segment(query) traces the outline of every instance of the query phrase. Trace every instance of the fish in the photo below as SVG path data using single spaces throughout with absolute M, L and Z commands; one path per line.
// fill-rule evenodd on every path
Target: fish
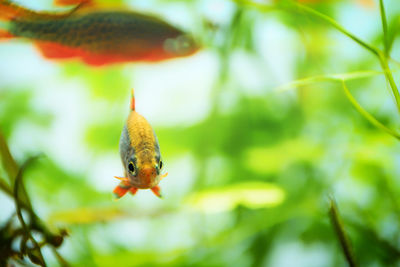
M 154 131 L 149 123 L 143 116 L 136 112 L 135 107 L 135 100 L 134 91 L 132 88 L 130 106 L 130 112 L 121 134 L 119 145 L 121 159 L 124 170 L 124 177 L 113 176 L 121 181 L 119 185 L 113 190 L 114 196 L 118 199 L 124 196 L 128 191 L 134 196 L 139 189 L 150 189 L 157 196 L 161 198 L 161 191 L 158 185 L 161 179 L 167 176 L 169 173 L 160 174 L 164 166 L 161 156 L 159 143 Z
M 57 0 L 57 5 L 70 5 L 76 3 L 75 7 L 66 12 L 36 12 L 18 5 L 8 0 L 0 0 L 0 38 L 23 38 L 31 40 L 45 58 L 57 60 L 78 59 L 91 66 L 99 66 L 131 62 L 157 62 L 168 59 L 192 55 L 200 47 L 191 35 L 154 16 L 132 11 L 96 7 L 91 0 Z

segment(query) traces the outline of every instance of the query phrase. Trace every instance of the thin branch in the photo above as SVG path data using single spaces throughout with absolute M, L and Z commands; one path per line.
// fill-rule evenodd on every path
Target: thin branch
M 344 73 L 330 74 L 312 76 L 295 80 L 279 86 L 272 91 L 283 92 L 298 87 L 303 86 L 314 83 L 327 81 L 343 81 L 341 80 L 347 81 L 361 79 L 385 74 L 381 71 L 367 70 L 365 71 L 360 71 Z
M 330 17 L 302 4 L 296 2 L 295 6 L 300 10 L 319 18 L 324 21 L 328 23 L 335 28 L 350 38 L 369 51 L 377 56 L 379 56 L 379 49 L 376 48 L 370 45 L 363 41 L 359 38 L 348 31 L 333 19 Z
M 19 184 L 22 183 L 22 179 L 23 173 L 27 166 L 31 163 L 38 158 L 37 155 L 36 157 L 32 157 L 25 161 L 23 165 L 19 168 L 19 170 L 15 179 L 14 189 L 13 194 L 14 192 L 14 197 L 17 215 L 25 234 L 33 243 L 34 244 L 38 254 L 40 263 L 45 267 L 46 265 L 39 245 L 35 239 L 33 238 L 27 225 L 26 224 L 22 215 L 20 203 L 18 194 L 19 192 Z
M 388 57 L 389 55 L 389 48 L 388 29 L 386 16 L 384 7 L 383 0 L 380 0 L 380 12 L 382 24 L 384 41 L 384 46 L 385 56 Z
M 4 137 L 0 130 L 0 156 L 3 167 L 7 174 L 9 179 L 10 183 L 13 184 L 16 176 L 17 176 L 18 172 L 18 166 L 16 162 L 10 152 L 10 150 Z M 32 206 L 28 197 L 25 189 L 23 185 L 22 185 L 20 189 L 22 194 L 21 198 L 21 202 L 30 209 L 32 209 Z
M 349 32 L 339 24 L 333 19 L 313 9 L 298 3 L 296 3 L 295 6 L 309 14 L 313 15 L 330 24 L 338 30 L 356 42 L 363 47 L 368 50 L 376 56 L 377 56 L 384 71 L 386 78 L 389 82 L 391 88 L 396 102 L 396 107 L 400 113 L 400 94 L 396 84 L 395 84 L 388 62 L 386 52 L 384 53 L 380 50 L 368 44 Z M 385 31 L 387 31 L 387 26 L 385 14 L 383 9 L 383 11 L 381 10 L 382 21 L 384 29 L 384 34 L 386 37 Z M 388 47 L 386 41 L 385 47 Z M 381 7 L 383 8 L 383 2 Z
M 385 57 L 381 51 L 378 55 L 380 63 L 384 71 L 386 78 L 387 79 L 389 83 L 396 101 L 396 105 L 399 112 L 400 112 L 400 95 L 399 91 L 395 82 L 391 71 L 386 57 Z
M 376 127 L 386 132 L 394 137 L 399 140 L 400 140 L 400 134 L 387 127 L 380 122 L 363 108 L 361 106 L 357 101 L 352 95 L 346 85 L 344 81 L 342 81 L 342 86 L 347 98 L 360 114 Z
M 294 3 L 293 5 L 282 9 L 292 10 L 296 11 L 299 10 L 316 17 L 326 22 L 344 34 L 369 51 L 376 56 L 377 56 L 384 71 L 386 78 L 389 83 L 395 98 L 396 106 L 400 114 L 400 94 L 394 80 L 388 64 L 388 57 L 379 49 L 365 42 L 359 38 L 348 31 L 333 19 L 330 17 L 302 4 L 298 3 Z M 270 10 L 273 8 L 270 6 L 261 4 L 257 4 L 251 1 L 241 0 L 235 0 L 238 2 L 244 4 L 250 5 L 259 9 L 264 10 Z M 386 22 L 386 17 L 381 20 Z M 293 10 L 293 6 L 297 8 L 297 10 Z
M 18 167 L 15 161 L 10 152 L 9 148 L 5 139 L 1 132 L 0 133 L 0 154 L 2 161 L 2 163 L 3 167 L 7 174 L 10 180 L 10 182 L 14 182 L 11 180 L 17 175 L 18 171 Z
M 6 183 L 2 177 L 0 177 L 0 190 L 4 191 L 4 192 L 10 196 L 13 196 L 13 192 L 9 185 Z
M 335 202 L 333 198 L 330 199 L 330 204 L 329 213 L 332 224 L 339 241 L 346 259 L 350 267 L 358 266 L 356 262 L 355 258 L 353 254 L 352 249 L 349 238 L 348 238 L 344 229 L 344 227 L 340 217 L 338 209 Z
M 392 50 L 394 42 L 397 36 L 399 29 L 400 24 L 399 22 L 400 16 L 398 15 L 397 14 L 393 20 L 392 18 L 392 21 L 389 26 L 388 24 L 388 29 L 391 28 L 391 32 L 388 32 L 388 48 L 389 54 L 391 50 Z
M 366 119 L 372 124 L 376 127 L 382 130 L 391 135 L 400 141 L 400 134 L 393 130 L 389 128 L 380 122 L 372 115 L 361 106 L 353 96 L 347 87 L 345 83 L 346 80 L 350 80 L 348 74 L 332 74 L 330 75 L 325 75 L 309 77 L 293 81 L 287 84 L 278 87 L 274 90 L 280 92 L 294 88 L 306 85 L 312 83 L 323 81 L 338 81 L 342 83 L 342 87 L 347 98 L 357 111 Z M 357 75 L 349 76 L 356 79 L 362 76 Z

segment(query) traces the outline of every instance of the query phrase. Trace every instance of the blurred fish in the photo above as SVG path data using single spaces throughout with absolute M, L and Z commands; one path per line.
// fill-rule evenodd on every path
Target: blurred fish
M 128 191 L 132 194 L 136 193 L 138 189 L 151 189 L 156 196 L 161 197 L 160 189 L 158 185 L 161 179 L 168 175 L 166 174 L 160 174 L 163 167 L 158 140 L 152 128 L 145 118 L 135 111 L 135 102 L 134 93 L 132 89 L 131 103 L 130 108 L 131 110 L 121 135 L 119 147 L 120 147 L 120 155 L 125 171 L 125 177 L 114 177 L 122 181 L 113 191 L 116 197 L 120 198 L 125 195 Z
M 77 0 L 58 0 L 57 3 L 62 5 L 73 4 L 79 4 L 69 12 L 61 13 L 54 13 L 36 12 L 20 6 L 7 0 L 0 0 L 0 20 L 3 20 L 0 32 L 0 38 L 24 37 L 32 40 L 46 58 L 56 59 L 79 58 L 88 64 L 97 66 L 115 63 L 142 61 L 157 61 L 190 55 L 197 51 L 199 47 L 191 36 L 158 18 L 130 11 L 125 11 L 96 8 L 92 1 L 86 0 L 80 0 L 80 5 Z

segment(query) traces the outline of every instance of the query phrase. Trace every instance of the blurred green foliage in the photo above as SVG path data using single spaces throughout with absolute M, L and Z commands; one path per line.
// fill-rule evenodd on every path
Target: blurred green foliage
M 396 266 L 400 264 L 400 180 L 399 141 L 372 123 L 368 115 L 396 134 L 398 130 L 398 115 L 393 85 L 386 81 L 392 74 L 397 85 L 399 45 L 397 41 L 400 11 L 396 1 L 385 1 L 388 24 L 386 39 L 380 26 L 379 1 L 368 7 L 358 1 L 312 1 L 310 10 L 293 1 L 273 1 L 269 4 L 247 1 L 160 1 L 124 1 L 127 6 L 169 18 L 187 18 L 187 24 L 176 20 L 191 31 L 204 46 L 201 52 L 191 58 L 157 64 L 133 64 L 92 69 L 77 62 L 47 62 L 30 49 L 30 43 L 13 40 L 0 44 L 0 54 L 19 64 L 0 64 L 0 130 L 19 166 L 34 154 L 41 153 L 47 155 L 25 170 L 23 181 L 39 225 L 37 231 L 38 241 L 47 241 L 39 233 L 63 236 L 57 229 L 66 229 L 69 234 L 58 251 L 71 266 L 341 266 L 347 264 L 340 242 L 339 231 L 344 231 L 356 262 L 361 266 Z M 122 174 L 118 150 L 118 141 L 128 110 L 129 91 L 133 85 L 137 93 L 137 103 L 143 103 L 139 112 L 154 126 L 169 176 L 160 183 L 165 197 L 162 201 L 142 191 L 133 197 L 129 195 L 113 203 L 111 192 L 118 182 L 111 176 Z M 19 246 L 9 233 L 19 235 L 11 194 L 16 174 L 10 175 L 9 159 L 1 145 L 3 165 L 0 169 L 1 195 L 0 247 Z M 392 69 L 389 73 L 381 59 L 335 29 L 330 22 L 315 15 L 313 9 L 328 16 L 379 51 L 391 51 L 392 58 L 384 57 Z M 200 63 L 202 58 L 212 58 L 218 72 L 206 97 L 200 97 L 194 85 L 208 79 L 206 65 Z M 206 103 L 199 116 L 182 123 L 176 114 L 195 114 L 193 106 L 200 101 Z M 58 256 L 43 248 L 43 257 L 50 266 L 66 265 Z M 177 107 L 170 104 L 187 92 L 194 97 L 185 99 L 188 108 L 172 113 Z M 23 264 L 14 254 L 3 254 L 0 260 Z M 337 215 L 329 213 L 331 196 L 337 201 Z M 158 81 L 163 88 L 148 88 L 146 81 Z M 169 80 L 162 77 L 171 71 L 183 71 Z M 342 228 L 338 230 L 331 225 L 337 218 Z M 23 54 L 9 49 L 18 44 Z M 38 60 L 42 71 L 35 71 Z M 165 96 L 160 93 L 170 88 Z

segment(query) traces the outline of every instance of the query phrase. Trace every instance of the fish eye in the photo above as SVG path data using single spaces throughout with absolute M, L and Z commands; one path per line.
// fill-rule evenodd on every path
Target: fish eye
M 164 42 L 163 47 L 167 52 L 174 54 L 180 55 L 184 55 L 188 53 L 194 46 L 194 42 L 191 37 L 190 37 L 186 35 L 181 35 L 176 38 L 169 38 Z
M 191 42 L 188 36 L 182 35 L 177 38 L 177 42 L 179 43 L 181 47 L 186 48 L 190 47 L 191 46 Z
M 177 51 L 182 54 L 187 54 L 185 53 L 189 52 L 193 45 L 193 42 L 189 36 L 181 35 L 176 39 L 177 47 Z
M 161 170 L 163 166 L 163 162 L 164 161 L 160 160 L 159 165 L 159 169 Z
M 135 167 L 132 161 L 130 162 L 129 163 L 128 168 L 131 174 L 135 174 Z

